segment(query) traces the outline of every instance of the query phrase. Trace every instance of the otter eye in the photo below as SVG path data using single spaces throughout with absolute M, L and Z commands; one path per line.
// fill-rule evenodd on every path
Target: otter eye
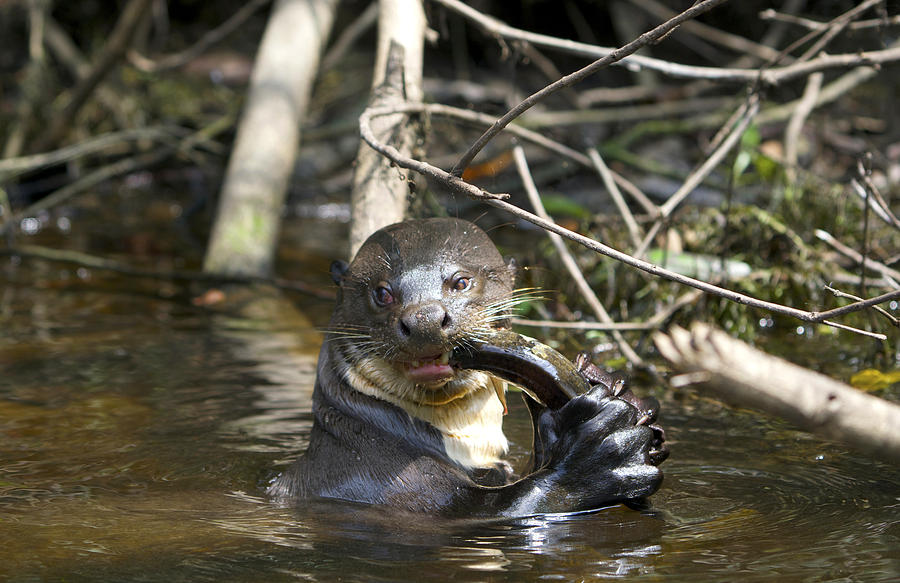
M 461 276 L 456 278 L 452 283 L 452 289 L 455 291 L 464 291 L 470 288 L 472 283 L 470 277 Z
M 383 307 L 394 303 L 395 299 L 390 289 L 384 285 L 380 285 L 373 290 L 373 298 L 376 304 Z

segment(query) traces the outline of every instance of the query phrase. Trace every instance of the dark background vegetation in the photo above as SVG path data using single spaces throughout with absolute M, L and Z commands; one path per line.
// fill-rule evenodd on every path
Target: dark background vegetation
M 814 236 L 821 228 L 852 248 L 892 267 L 898 262 L 897 230 L 864 213 L 858 197 L 847 186 L 861 162 L 874 174 L 889 201 L 896 199 L 900 158 L 897 65 L 889 64 L 874 78 L 813 113 L 804 128 L 797 177 L 789 177 L 780 159 L 785 122 L 750 127 L 741 145 L 672 218 L 652 258 L 663 264 L 682 252 L 715 272 L 730 260 L 746 265 L 750 274 L 719 280 L 722 285 L 765 299 L 808 310 L 840 305 L 823 286 L 827 284 L 864 297 L 890 290 L 878 273 L 866 272 Z M 143 72 L 126 60 L 115 67 L 100 86 L 116 97 L 112 105 L 93 97 L 71 121 L 64 137 L 46 148 L 56 148 L 119 129 L 163 126 L 191 133 L 227 117 L 227 127 L 201 146 L 111 178 L 52 207 L 28 214 L 30 206 L 97 168 L 153 150 L 159 144 L 138 140 L 2 181 L 16 222 L 6 229 L 7 254 L 17 245 L 34 243 L 116 259 L 134 267 L 160 271 L 199 268 L 236 119 L 268 11 L 266 6 L 220 43 L 185 66 L 163 72 Z M 375 31 L 369 29 L 331 69 L 322 71 L 304 129 L 303 143 L 289 197 L 279 271 L 327 290 L 326 257 L 345 254 L 341 241 L 353 158 L 358 143 L 355 121 L 367 101 Z M 499 115 L 519 99 L 552 81 L 517 45 L 497 41 L 437 5 L 425 3 L 431 26 L 439 35 L 426 49 L 426 98 Z M 678 116 L 539 128 L 543 132 L 578 149 L 597 144 L 610 165 L 660 202 L 708 153 L 706 148 L 720 126 L 703 120 L 709 113 L 729 114 L 733 105 L 724 104 L 717 112 L 705 107 Z M 33 148 L 75 81 L 72 71 L 48 51 L 40 64 L 29 55 L 29 2 L 0 3 L 0 135 L 9 136 L 16 123 L 25 127 L 20 155 L 39 153 Z M 777 352 L 803 338 L 833 344 L 847 359 L 888 371 L 897 366 L 897 333 L 889 321 L 866 311 L 843 318 L 845 324 L 889 334 L 888 341 L 876 341 L 819 325 L 805 325 L 709 296 L 673 314 L 671 322 L 713 321 L 748 341 L 777 338 Z M 493 231 L 500 244 L 524 266 L 522 283 L 552 290 L 547 301 L 527 307 L 526 317 L 585 320 L 586 308 L 540 232 L 424 184 L 414 208 L 419 215 L 435 212 L 428 195 L 449 212 L 477 219 L 487 227 L 518 226 Z M 647 30 L 660 21 L 625 2 L 624 17 L 607 2 L 481 2 L 469 4 L 516 27 L 608 46 L 627 43 L 623 29 Z M 629 248 L 623 225 L 595 176 L 549 156 L 536 156 L 532 167 L 551 214 L 560 222 L 622 250 Z M 135 36 L 132 48 L 152 58 L 184 49 L 243 6 L 244 2 L 157 2 Z M 686 290 L 584 252 L 579 263 L 617 321 L 646 320 Z M 89 61 L 101 51 L 124 2 L 52 3 L 49 13 Z M 731 2 L 700 18 L 706 24 L 753 40 L 764 38 L 774 24 L 757 16 L 780 2 Z M 649 53 L 675 62 L 725 66 L 744 56 L 679 30 Z M 433 160 L 453 160 L 478 133 L 437 119 L 422 147 Z M 589 89 L 627 87 L 643 83 L 625 68 L 612 66 L 569 91 L 552 96 L 540 109 L 573 109 L 573 95 Z M 829 53 L 882 49 L 897 37 L 897 26 L 843 33 L 826 47 Z M 511 192 L 515 203 L 526 207 L 514 170 L 509 165 L 471 178 L 487 190 Z M 693 82 L 655 76 L 656 90 L 631 104 L 664 104 L 679 99 Z M 296 243 L 290 222 L 314 217 L 334 226 L 331 238 Z M 858 4 L 848 1 L 800 3 L 803 17 L 826 21 Z M 803 78 L 764 90 L 764 109 L 802 96 Z M 567 333 L 560 341 L 576 347 L 593 342 L 611 365 L 620 364 L 615 351 L 603 353 L 604 333 Z M 364 10 L 368 3 L 349 0 L 341 4 L 335 30 L 340 32 Z M 701 92 L 698 97 L 743 97 L 747 86 L 723 82 Z M 562 74 L 584 65 L 585 59 L 545 52 Z M 511 143 L 506 138 L 491 145 L 483 158 L 502 156 Z M 899 4 L 888 1 L 865 18 L 897 14 Z M 827 371 L 832 360 L 817 362 L 818 348 L 800 361 Z M 628 339 L 650 352 L 647 333 L 632 333 Z M 780 46 L 801 35 L 802 29 L 788 27 Z M 468 94 L 452 89 L 452 81 L 470 81 Z M 690 2 L 665 2 L 672 10 L 686 9 Z M 825 83 L 844 71 L 828 71 Z M 297 258 L 309 261 L 296 273 Z M 599 106 L 625 108 L 629 102 Z M 186 299 L 194 291 L 178 287 Z

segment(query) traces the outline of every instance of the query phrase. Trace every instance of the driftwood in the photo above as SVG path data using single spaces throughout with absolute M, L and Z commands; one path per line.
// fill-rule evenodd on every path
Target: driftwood
M 255 62 L 249 94 L 229 163 L 204 265 L 206 272 L 263 276 L 271 269 L 285 194 L 300 140 L 300 125 L 306 110 L 323 46 L 332 26 L 337 0 L 280 0 L 274 7 Z
M 422 71 L 425 19 L 420 0 L 379 0 L 378 31 L 378 44 L 370 108 L 392 107 L 422 100 Z M 352 256 L 370 234 L 382 227 L 404 219 L 409 189 L 407 181 L 390 161 L 361 142 L 357 157 L 351 199 L 351 220 L 350 243 Z M 372 130 L 379 140 L 391 144 L 406 155 L 410 154 L 418 136 L 416 129 L 404 122 L 406 114 L 398 113 L 373 122 Z
M 675 326 L 668 334 L 658 333 L 653 337 L 658 349 L 678 370 L 688 373 L 672 381 L 699 385 L 738 405 L 752 407 L 786 419 L 804 430 L 846 443 L 875 457 L 894 463 L 900 463 L 900 406 L 864 393 L 828 377 L 766 354 L 704 324 L 693 324 L 690 331 Z

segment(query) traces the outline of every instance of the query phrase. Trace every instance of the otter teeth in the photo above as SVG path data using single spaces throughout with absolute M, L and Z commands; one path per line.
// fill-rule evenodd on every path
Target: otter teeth
M 434 364 L 443 365 L 449 364 L 450 355 L 450 351 L 448 351 L 443 353 L 434 359 L 422 360 L 414 360 L 409 363 L 412 368 L 419 368 L 426 365 L 430 364 Z

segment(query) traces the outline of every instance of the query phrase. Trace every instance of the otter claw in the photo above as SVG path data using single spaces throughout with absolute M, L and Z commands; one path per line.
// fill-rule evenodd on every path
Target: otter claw
M 624 401 L 636 409 L 638 418 L 634 425 L 649 427 L 652 432 L 647 457 L 650 463 L 657 465 L 666 459 L 669 454 L 663 429 L 655 424 L 659 411 L 659 402 L 653 397 L 638 398 L 630 391 L 625 380 L 616 377 L 591 363 L 589 355 L 581 353 L 576 356 L 574 364 L 552 349 L 535 340 L 520 335 L 508 330 L 498 329 L 487 342 L 472 346 L 456 348 L 451 355 L 450 362 L 453 367 L 483 370 L 519 385 L 531 396 L 552 410 L 559 410 L 573 398 L 590 390 L 593 397 L 597 399 L 611 397 Z
M 663 446 L 658 449 L 652 449 L 648 451 L 648 457 L 651 464 L 657 466 L 667 459 L 670 453 L 667 447 Z

